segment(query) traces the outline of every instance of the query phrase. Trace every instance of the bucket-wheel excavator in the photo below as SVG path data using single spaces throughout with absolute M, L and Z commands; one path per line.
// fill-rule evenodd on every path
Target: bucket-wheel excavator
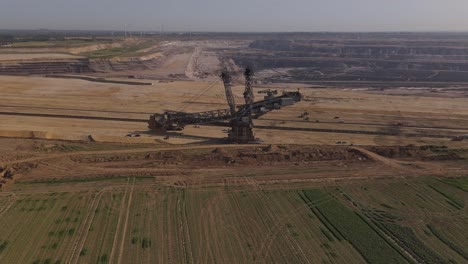
M 229 109 L 214 110 L 210 111 L 191 113 L 176 111 L 167 111 L 161 114 L 154 114 L 150 116 L 148 123 L 151 130 L 158 131 L 183 130 L 185 126 L 190 125 L 211 124 L 209 125 L 227 126 L 231 128 L 228 132 L 228 138 L 230 142 L 243 144 L 257 142 L 253 133 L 253 124 L 252 119 L 255 119 L 271 111 L 279 109 L 282 107 L 292 105 L 302 100 L 302 95 L 299 91 L 295 92 L 282 92 L 284 94 L 277 96 L 277 90 L 272 90 L 258 91 L 262 94 L 266 94 L 263 100 L 255 102 L 252 85 L 253 73 L 251 69 L 247 68 L 244 73 L 245 81 L 245 90 L 243 94 L 246 103 L 237 107 L 232 90 L 232 79 L 230 73 L 226 70 L 222 71 L 220 76 L 223 81 Z

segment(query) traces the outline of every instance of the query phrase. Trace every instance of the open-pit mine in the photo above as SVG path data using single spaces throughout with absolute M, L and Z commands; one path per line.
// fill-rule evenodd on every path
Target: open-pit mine
M 212 33 L 184 34 L 180 33 L 137 36 L 52 37 L 48 40 L 27 40 L 26 36 L 0 43 L 0 226 L 0 263 L 396 263 L 467 263 L 468 257 L 468 35 L 461 33 L 324 33 L 244 34 Z

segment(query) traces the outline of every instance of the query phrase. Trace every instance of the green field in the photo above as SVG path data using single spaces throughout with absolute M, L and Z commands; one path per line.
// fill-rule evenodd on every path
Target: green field
M 371 263 L 467 263 L 468 223 L 465 205 L 468 198 L 467 192 L 459 188 L 466 178 L 449 181 L 443 181 L 433 178 L 392 179 L 347 181 L 331 184 L 264 186 L 253 183 L 243 186 L 208 187 L 179 187 L 161 186 L 151 178 L 127 178 L 95 181 L 48 183 L 18 183 L 12 193 L 0 193 L 0 223 L 4 228 L 0 235 L 0 263 L 235 263 Z
M 126 44 L 120 47 L 109 48 L 96 50 L 91 52 L 87 52 L 80 54 L 92 59 L 106 59 L 116 57 L 125 57 L 142 56 L 150 54 L 152 52 L 142 52 L 142 51 L 158 44 L 157 40 L 149 39 L 142 42 L 129 44 Z

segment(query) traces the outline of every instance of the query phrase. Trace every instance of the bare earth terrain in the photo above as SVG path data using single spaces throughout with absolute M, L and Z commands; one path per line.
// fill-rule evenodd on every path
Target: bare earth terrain
M 451 36 L 441 43 L 440 36 L 422 35 L 383 37 L 370 34 L 359 40 L 350 35 L 339 36 L 318 34 L 289 41 L 287 36 L 247 36 L 202 38 L 132 38 L 81 43 L 69 42 L 22 43 L 0 49 L 0 223 L 6 229 L 0 233 L 0 263 L 403 263 L 466 263 L 468 259 L 468 162 L 468 105 L 466 101 L 468 86 L 460 76 L 464 71 L 463 36 Z M 218 76 L 223 67 L 235 73 L 233 92 L 238 103 L 242 102 L 244 88 L 240 72 L 247 63 L 257 68 L 254 89 L 256 100 L 263 100 L 260 90 L 299 91 L 305 96 L 301 102 L 267 114 L 254 121 L 254 132 L 260 143 L 247 145 L 228 144 L 226 127 L 204 124 L 188 126 L 182 131 L 154 132 L 148 129 L 148 115 L 169 110 L 195 112 L 228 108 L 223 85 Z M 403 75 L 392 61 L 399 61 L 409 70 Z M 384 71 L 388 62 L 388 77 L 375 69 Z M 433 60 L 445 61 L 429 68 Z M 426 71 L 440 73 L 429 78 Z

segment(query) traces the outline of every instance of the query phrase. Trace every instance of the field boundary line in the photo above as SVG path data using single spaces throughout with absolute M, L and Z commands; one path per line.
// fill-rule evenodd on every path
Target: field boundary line
M 189 228 L 187 215 L 186 198 L 186 192 L 184 189 L 183 196 L 183 208 L 179 208 L 181 216 L 182 229 L 183 233 L 182 236 L 183 242 L 183 246 L 185 253 L 186 257 L 186 261 L 189 263 L 195 263 L 193 256 L 193 252 L 190 239 L 190 232 Z
M 259 257 L 264 254 L 264 251 L 269 253 L 274 238 L 281 232 L 280 228 L 287 222 L 288 217 L 300 215 L 302 213 L 311 211 L 311 207 L 314 207 L 323 203 L 325 203 L 333 199 L 330 195 L 330 197 L 326 197 L 313 201 L 307 202 L 301 197 L 303 201 L 305 206 L 301 206 L 294 210 L 292 210 L 290 214 L 278 219 L 278 220 L 274 226 L 274 232 L 270 231 L 266 237 L 262 240 L 260 244 L 261 246 L 258 252 Z M 299 197 L 300 195 L 298 190 Z M 312 211 L 314 214 L 316 213 Z
M 108 190 L 107 189 L 107 188 L 98 192 L 94 198 L 89 209 L 88 208 L 88 213 L 85 220 L 78 233 L 83 235 L 78 237 L 75 241 L 70 257 L 67 263 L 78 263 L 79 259 L 79 253 L 76 252 L 79 251 L 81 252 L 87 237 L 95 215 L 95 212 L 98 206 L 103 193 Z M 76 261 L 73 260 L 76 259 Z
M 38 234 L 36 233 L 33 239 L 31 236 L 26 239 L 22 237 L 18 236 L 21 232 L 22 230 L 17 228 L 13 228 L 11 232 L 9 233 L 7 238 L 10 242 L 15 243 L 18 241 L 22 243 L 22 245 L 26 244 L 31 241 L 35 241 L 34 238 L 36 238 Z M 26 251 L 22 251 L 20 256 L 17 254 L 14 258 L 16 261 L 21 260 L 25 257 Z M 7 256 L 9 257 L 8 253 L 9 255 L 13 254 L 14 253 L 6 252 L 6 254 L 1 254 L 0 257 L 0 263 L 3 263 L 3 259 Z M 32 225 L 34 221 L 34 220 L 29 219 L 24 217 L 23 221 Z M 50 210 L 46 215 L 47 216 L 43 219 L 48 219 L 52 213 L 53 211 L 54 210 Z M 39 203 L 35 203 L 33 208 L 32 206 L 33 211 L 40 205 Z M 40 227 L 43 227 L 46 221 L 44 221 L 40 223 L 39 224 Z M 13 236 L 16 239 L 11 239 L 9 238 Z M 24 242 L 22 241 L 27 240 Z M 12 235 L 15 234 L 15 236 Z
M 297 259 L 302 263 L 310 263 L 310 262 L 303 250 L 301 246 L 295 240 L 294 243 L 289 236 L 290 235 L 285 232 L 284 228 L 279 228 L 278 233 L 286 242 L 290 250 L 297 256 L 301 255 L 301 259 Z M 258 181 L 247 175 L 243 177 L 246 182 L 253 188 L 254 192 L 252 194 L 256 195 L 259 201 L 261 201 L 265 204 L 268 205 L 268 198 L 263 192 L 262 186 L 256 182 Z M 266 206 L 265 211 L 270 219 L 273 221 L 275 220 L 275 214 L 271 211 L 271 206 Z M 258 257 L 263 257 L 258 254 L 259 252 L 256 252 Z M 271 227 L 269 233 L 273 230 Z
M 8 211 L 17 199 L 16 195 L 12 195 L 12 197 L 11 201 L 1 208 L 0 209 L 0 217 L 2 217 L 4 213 L 5 214 Z
M 127 197 L 129 181 L 129 178 L 127 178 L 127 183 L 122 201 L 119 212 L 119 216 L 116 228 L 116 231 L 114 236 L 112 248 L 110 256 L 109 263 L 113 263 L 114 256 L 116 247 L 117 247 L 117 241 L 119 234 L 122 216 L 125 203 L 124 202 Z
M 129 217 L 131 204 L 135 185 L 135 178 L 133 178 L 132 186 L 130 192 L 127 203 L 126 217 L 125 219 L 121 241 L 117 263 L 120 264 L 122 261 L 122 257 L 124 249 L 125 242 L 128 224 Z
M 416 256 L 411 252 L 409 251 L 405 247 L 401 245 L 401 241 L 395 236 L 394 236 L 389 232 L 383 228 L 378 225 L 374 220 L 366 216 L 366 214 L 363 210 L 358 204 L 352 197 L 352 196 L 346 193 L 340 189 L 339 191 L 343 195 L 345 194 L 351 206 L 357 209 L 357 211 L 353 210 L 358 217 L 367 225 L 379 236 L 392 248 L 400 254 L 404 258 L 407 260 L 411 260 L 415 263 L 419 263 Z M 329 194 L 335 197 L 339 202 L 344 203 L 344 201 L 332 193 L 329 192 Z M 351 244 L 353 247 L 355 246 Z

